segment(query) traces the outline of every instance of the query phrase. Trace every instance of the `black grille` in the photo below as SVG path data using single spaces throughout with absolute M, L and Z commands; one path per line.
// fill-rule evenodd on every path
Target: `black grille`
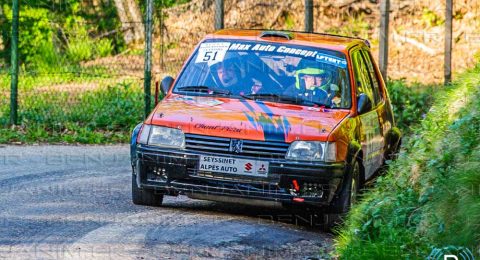
M 289 147 L 289 144 L 284 142 L 265 141 L 243 140 L 243 147 L 242 152 L 238 153 L 230 152 L 230 144 L 231 138 L 218 137 L 190 134 L 186 134 L 186 148 L 189 150 L 213 153 L 233 155 L 239 155 L 260 158 L 284 158 Z

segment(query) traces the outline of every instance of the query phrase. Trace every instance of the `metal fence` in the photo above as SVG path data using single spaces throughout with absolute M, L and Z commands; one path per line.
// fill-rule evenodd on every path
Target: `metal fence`
M 0 143 L 8 142 L 19 143 L 34 142 L 100 143 L 124 141 L 128 140 L 128 133 L 133 126 L 142 120 L 144 112 L 144 92 L 143 88 L 144 74 L 144 57 L 143 36 L 127 44 L 123 34 L 133 27 L 143 28 L 145 24 L 142 18 L 138 21 L 131 20 L 125 23 L 102 21 L 103 17 L 86 19 L 87 11 L 81 11 L 86 6 L 64 6 L 54 1 L 31 1 L 27 3 L 15 0 L 0 7 L 4 14 L 0 13 L 2 32 L 9 26 L 10 37 L 1 37 L 0 48 L 1 57 L 0 66 Z M 115 8 L 113 1 L 100 1 L 99 6 L 91 8 Z M 71 12 L 64 16 L 54 15 L 62 12 Z M 75 8 L 80 10 L 70 11 Z

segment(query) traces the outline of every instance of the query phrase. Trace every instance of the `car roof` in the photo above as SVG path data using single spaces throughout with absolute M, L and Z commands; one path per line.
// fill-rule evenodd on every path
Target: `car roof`
M 205 39 L 220 39 L 218 38 L 258 41 L 263 41 L 278 42 L 294 44 L 317 47 L 334 50 L 345 52 L 347 52 L 349 48 L 358 45 L 369 47 L 369 43 L 367 40 L 356 37 L 352 37 L 321 33 L 312 33 L 293 31 L 271 30 L 247 29 L 222 29 L 206 36 Z

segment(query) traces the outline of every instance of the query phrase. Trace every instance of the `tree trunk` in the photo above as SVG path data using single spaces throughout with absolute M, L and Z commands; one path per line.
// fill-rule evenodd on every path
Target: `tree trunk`
M 136 42 L 138 42 L 144 39 L 144 28 L 141 14 L 140 9 L 135 0 L 114 0 L 115 5 L 117 10 L 117 14 L 119 18 L 122 25 L 123 36 L 124 40 L 127 45 Z
M 132 26 L 134 27 L 134 37 L 135 41 L 139 41 L 144 39 L 144 25 L 142 21 L 142 15 L 139 7 L 135 1 L 136 0 L 126 0 L 131 20 L 133 22 Z

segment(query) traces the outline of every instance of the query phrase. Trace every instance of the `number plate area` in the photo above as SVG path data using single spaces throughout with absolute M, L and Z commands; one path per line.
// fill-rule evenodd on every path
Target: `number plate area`
M 269 164 L 267 161 L 262 161 L 246 159 L 230 158 L 224 157 L 210 156 L 200 155 L 200 161 L 198 167 L 199 171 L 207 172 L 211 172 L 233 174 L 253 176 L 267 177 Z

